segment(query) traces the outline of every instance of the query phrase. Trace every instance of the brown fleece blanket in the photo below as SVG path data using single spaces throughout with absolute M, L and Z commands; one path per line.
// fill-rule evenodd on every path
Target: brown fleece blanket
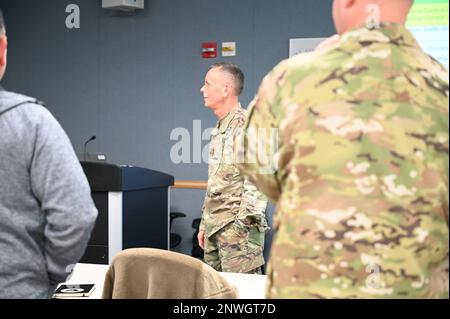
M 214 269 L 193 257 L 165 250 L 146 248 L 135 248 L 122 251 L 117 254 L 107 272 L 105 279 L 102 299 L 234 299 L 238 298 L 237 289 L 231 285 Z

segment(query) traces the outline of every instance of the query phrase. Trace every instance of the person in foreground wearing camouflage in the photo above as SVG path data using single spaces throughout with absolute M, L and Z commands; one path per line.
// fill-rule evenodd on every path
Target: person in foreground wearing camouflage
M 268 269 L 267 298 L 449 298 L 449 227 L 448 222 L 449 184 L 449 97 L 448 70 L 424 52 L 404 25 L 412 0 L 333 0 L 333 16 L 340 39 L 318 51 L 297 56 L 280 63 L 263 81 L 257 96 L 249 108 L 248 128 L 279 128 L 279 149 L 271 155 L 277 163 L 275 174 L 261 174 L 259 162 L 243 164 L 240 168 L 256 186 L 278 203 L 274 224 L 275 232 Z M 247 136 L 243 147 L 244 156 L 254 157 L 255 143 Z M 368 4 L 378 9 L 380 20 L 366 23 Z
M 264 264 L 263 252 L 265 233 L 268 227 L 265 216 L 267 200 L 254 186 L 240 175 L 236 161 L 235 142 L 245 122 L 246 112 L 241 106 L 238 98 L 243 89 L 244 77 L 242 72 L 236 65 L 228 63 L 217 63 L 212 66 L 206 75 L 204 85 L 201 89 L 204 99 L 205 106 L 211 109 L 219 120 L 211 135 L 209 155 L 209 162 L 208 183 L 198 237 L 200 247 L 204 249 L 204 261 L 218 271 L 248 273 L 261 273 L 261 268 Z

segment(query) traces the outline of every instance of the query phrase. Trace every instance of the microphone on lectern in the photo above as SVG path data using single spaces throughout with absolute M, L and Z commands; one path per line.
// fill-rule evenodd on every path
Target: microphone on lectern
M 84 161 L 86 161 L 86 154 L 87 154 L 86 152 L 87 144 L 92 141 L 96 139 L 96 136 L 95 135 L 91 137 L 84 143 L 84 151 L 83 155 L 84 153 L 83 159 L 84 157 Z

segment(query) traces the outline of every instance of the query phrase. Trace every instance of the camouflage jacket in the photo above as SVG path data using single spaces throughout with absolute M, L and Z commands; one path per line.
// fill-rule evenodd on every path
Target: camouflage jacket
M 274 222 L 276 236 L 272 245 L 268 277 L 268 297 L 286 298 L 321 297 L 393 298 L 434 297 L 448 297 L 449 229 L 448 221 L 449 185 L 449 100 L 448 71 L 430 56 L 426 55 L 406 27 L 395 24 L 384 24 L 378 29 L 357 28 L 343 34 L 339 42 L 326 49 L 297 56 L 282 62 L 263 80 L 257 96 L 249 108 L 248 128 L 276 128 L 280 131 L 278 151 L 266 155 L 275 159 L 277 166 L 273 174 L 260 174 L 261 162 L 245 163 L 240 166 L 246 176 L 278 204 Z M 255 141 L 245 139 L 244 155 L 254 157 Z
M 205 232 L 207 237 L 212 235 L 230 222 L 237 221 L 240 226 L 258 226 L 262 232 L 267 228 L 267 224 L 265 216 L 265 212 L 267 201 L 266 197 L 260 192 L 256 188 L 253 184 L 243 178 L 239 171 L 237 166 L 236 147 L 236 141 L 243 128 L 246 117 L 246 112 L 239 104 L 225 117 L 218 122 L 211 134 L 211 139 L 209 153 L 208 184 L 204 203 L 200 230 Z

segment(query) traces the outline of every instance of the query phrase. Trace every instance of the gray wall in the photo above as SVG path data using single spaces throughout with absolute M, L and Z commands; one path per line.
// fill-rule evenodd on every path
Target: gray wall
M 331 15 L 331 0 L 146 0 L 146 9 L 136 14 L 114 14 L 101 8 L 99 0 L 0 0 L 0 6 L 4 12 L 9 40 L 9 63 L 7 73 L 2 83 L 7 89 L 31 95 L 43 100 L 67 132 L 77 152 L 82 152 L 84 141 L 93 134 L 98 138 L 89 145 L 89 151 L 106 153 L 110 162 L 145 167 L 170 173 L 177 179 L 207 179 L 207 164 L 172 164 L 169 151 L 176 141 L 170 141 L 170 132 L 177 127 L 183 127 L 192 132 L 193 120 L 201 120 L 203 130 L 216 124 L 213 114 L 203 107 L 200 89 L 209 64 L 223 60 L 239 64 L 246 74 L 246 87 L 240 102 L 245 106 L 251 101 L 263 76 L 277 63 L 288 56 L 288 38 L 305 37 L 323 37 L 334 33 Z M 175 220 L 173 230 L 183 235 L 183 243 L 176 250 L 190 254 L 192 232 L 192 219 L 199 217 L 204 193 L 198 190 L 172 190 L 172 210 L 184 211 L 189 217 Z M 238 56 L 231 58 L 201 59 L 200 44 L 206 41 L 236 41 Z M 79 4 L 81 12 L 81 28 L 69 30 L 65 25 L 65 8 L 70 3 Z M 274 211 L 271 206 L 269 216 Z

